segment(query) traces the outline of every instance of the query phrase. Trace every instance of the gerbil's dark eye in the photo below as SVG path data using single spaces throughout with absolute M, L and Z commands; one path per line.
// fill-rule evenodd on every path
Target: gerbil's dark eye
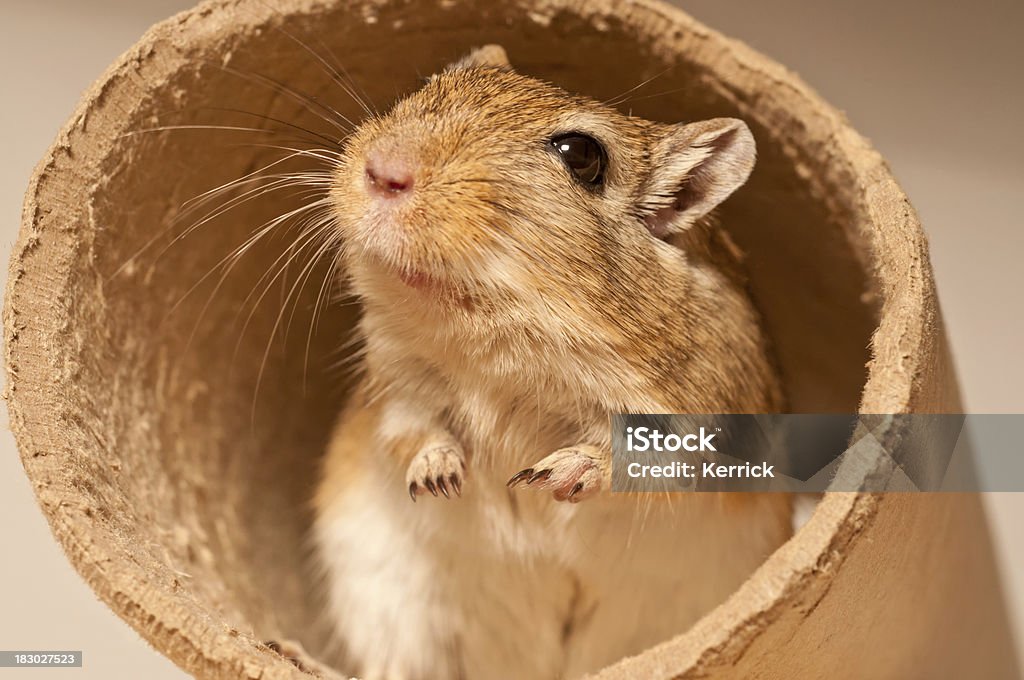
M 551 145 L 574 176 L 586 185 L 596 187 L 602 184 L 607 163 L 607 155 L 600 143 L 591 137 L 580 133 L 567 133 L 556 137 L 551 140 Z

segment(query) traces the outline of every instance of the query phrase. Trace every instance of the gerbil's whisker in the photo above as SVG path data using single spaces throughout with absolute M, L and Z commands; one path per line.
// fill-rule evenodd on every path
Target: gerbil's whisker
M 179 125 L 167 125 L 148 128 L 142 128 L 122 133 L 119 137 L 129 137 L 141 134 L 169 131 L 196 130 L 237 131 L 269 134 L 274 134 L 278 132 L 268 128 L 260 128 L 241 126 L 215 125 L 213 124 L 181 124 Z
M 345 138 L 338 139 L 285 120 L 270 116 L 240 109 L 221 107 L 202 107 L 211 110 L 229 112 L 253 117 L 286 126 L 296 131 L 304 133 L 310 136 L 310 141 L 319 140 L 335 147 L 340 151 L 341 143 Z M 278 133 L 281 132 L 270 128 L 265 129 Z
M 342 88 L 362 109 L 367 115 L 371 117 L 375 115 L 364 100 L 354 91 L 354 82 L 349 76 L 347 79 L 343 78 L 336 67 L 302 40 L 288 31 L 280 27 L 276 27 L 277 30 L 285 35 L 292 40 L 316 59 L 336 84 Z M 326 47 L 321 42 L 321 46 Z
M 215 196 L 223 192 L 242 185 L 251 181 L 255 181 L 262 178 L 275 176 L 263 174 L 267 171 L 296 157 L 298 154 L 291 153 L 285 156 L 263 166 L 240 177 L 229 181 L 219 186 L 206 191 L 184 202 L 180 208 L 185 209 L 192 205 L 202 203 Z
M 332 62 L 341 73 L 350 85 L 353 90 L 358 88 L 362 96 L 359 96 L 354 92 L 349 91 L 350 96 L 359 103 L 362 108 L 369 116 L 374 117 L 379 116 L 379 112 L 375 104 L 369 96 L 366 90 L 356 82 L 330 48 L 322 39 L 318 38 L 317 41 L 330 57 Z
M 216 67 L 239 77 L 268 87 L 290 98 L 303 106 L 306 110 L 320 118 L 340 131 L 347 134 L 356 126 L 354 122 L 331 106 L 322 102 L 316 97 L 297 90 L 271 77 L 257 73 L 247 73 L 226 65 L 213 63 Z
M 684 87 L 674 88 L 673 89 L 642 96 L 629 98 L 617 103 L 616 105 L 646 100 L 669 95 L 685 91 L 691 88 L 685 86 Z
M 195 114 L 205 112 L 232 113 L 262 120 L 283 126 L 301 135 L 300 141 L 311 143 L 325 143 L 340 149 L 345 137 L 336 137 L 281 119 L 247 110 L 228 107 L 204 106 L 197 106 L 154 114 L 158 119 L 168 115 L 182 116 L 189 113 Z M 252 126 L 208 123 L 182 123 L 180 124 L 159 125 L 147 128 L 140 128 L 121 133 L 120 137 L 130 137 L 145 133 L 151 133 L 167 131 L 203 131 L 242 132 L 272 135 L 284 135 L 287 131 L 271 127 L 256 127 Z
M 297 188 L 299 197 L 311 195 L 324 196 L 330 183 L 330 171 L 311 171 L 299 173 L 266 174 L 266 171 L 279 163 L 302 154 L 307 150 L 294 150 L 292 153 L 245 176 L 208 191 L 183 205 L 182 215 L 186 215 L 228 190 L 251 184 L 257 185 L 226 201 L 203 216 L 165 247 L 161 253 L 203 225 L 250 200 L 282 189 Z M 194 291 L 219 269 L 224 270 L 209 298 L 200 313 L 193 331 L 193 337 L 207 310 L 229 274 L 243 255 L 261 239 L 281 225 L 305 212 L 325 207 L 328 201 L 325 197 L 271 219 L 266 222 L 194 284 L 171 309 L 169 314 L 174 312 Z M 333 161 L 333 157 L 324 155 L 314 150 L 310 155 L 322 161 L 327 160 Z
M 307 386 L 305 378 L 308 374 L 309 363 L 313 337 L 322 300 L 333 279 L 332 272 L 338 260 L 338 256 L 341 250 L 336 238 L 328 238 L 322 239 L 322 244 L 312 256 L 305 274 L 305 281 L 295 297 L 285 333 L 286 339 L 299 306 L 301 294 L 312 277 L 315 267 L 332 248 L 335 252 L 335 256 L 331 257 L 327 272 L 318 288 L 311 313 L 309 325 L 307 331 L 303 359 L 303 391 Z M 333 218 L 328 218 L 329 225 L 333 225 Z
M 442 187 L 440 186 L 455 186 L 461 184 L 472 184 L 476 183 L 481 184 L 503 184 L 502 180 L 495 178 L 460 178 L 438 183 L 434 186 Z
M 336 166 L 340 161 L 340 152 L 333 149 L 320 148 L 302 149 L 280 145 L 251 143 L 246 145 L 254 147 L 282 150 L 292 152 L 291 158 L 298 157 L 309 157 L 328 162 L 332 166 Z
M 323 239 L 318 246 L 316 237 L 322 235 L 333 223 L 333 217 L 329 214 L 313 228 L 306 230 L 303 244 L 298 248 L 293 250 L 292 255 L 281 269 L 282 273 L 287 267 L 303 250 L 312 245 L 317 246 L 315 252 L 299 273 L 294 284 L 289 288 L 270 333 L 257 376 L 251 417 L 255 423 L 256 409 L 256 400 L 263 378 L 274 340 L 279 330 L 289 303 L 294 297 L 296 306 L 303 289 L 308 281 L 311 273 L 323 255 L 336 245 L 333 239 Z M 286 327 L 285 341 L 287 337 L 287 327 Z M 261 297 L 266 294 L 266 289 Z M 274 279 L 279 278 L 276 274 Z
M 617 106 L 628 100 L 628 95 L 644 87 L 669 72 L 673 67 L 668 67 L 651 77 L 643 81 L 631 88 L 601 103 L 607 106 Z
M 327 249 L 335 245 L 336 239 L 331 238 L 334 220 L 329 211 L 323 211 L 317 216 L 311 216 L 309 223 L 304 229 L 309 232 L 311 241 L 315 243 L 319 242 L 320 246 L 304 269 L 300 273 L 300 277 L 305 274 L 307 283 L 311 276 L 314 266 L 325 253 Z M 297 294 L 285 328 L 284 337 L 286 341 L 289 336 L 291 328 L 298 305 L 299 296 Z M 305 282 L 298 292 L 300 295 L 305 286 Z
M 220 215 L 248 199 L 253 194 L 260 195 L 280 187 L 310 183 L 287 173 L 275 173 L 245 179 L 235 180 L 196 199 L 191 199 L 182 206 L 183 214 L 189 214 L 198 210 L 220 195 L 232 190 L 240 189 L 249 184 L 256 184 L 254 188 L 247 190 L 220 204 L 205 215 L 202 219 L 206 220 Z
M 339 264 L 344 251 L 339 240 L 334 256 L 331 260 L 315 299 L 307 335 L 303 364 L 303 374 L 304 378 L 308 373 L 313 338 L 319 326 L 319 322 L 322 316 L 326 311 L 331 298 L 330 292 L 337 280 L 335 275 L 338 270 Z M 305 391 L 306 384 L 304 379 L 303 385 Z
M 177 236 L 158 253 L 157 258 L 162 257 L 169 249 L 204 225 L 218 218 L 241 205 L 272 192 L 284 189 L 300 186 L 309 186 L 310 183 L 299 178 L 286 176 L 259 185 L 226 201 L 206 214 Z M 208 201 L 195 205 L 183 214 L 190 212 Z M 269 178 L 261 177 L 251 181 L 265 180 Z M 210 196 L 208 200 L 214 197 L 220 193 Z
M 325 198 L 295 211 L 283 219 L 290 219 L 301 211 L 318 209 L 322 212 L 315 212 L 308 215 L 299 224 L 300 234 L 268 267 L 266 272 L 255 282 L 252 289 L 240 305 L 240 310 L 250 305 L 250 301 L 256 296 L 242 329 L 242 335 L 251 322 L 256 309 L 277 280 L 285 273 L 289 265 L 303 248 L 311 243 L 318 230 L 308 228 L 311 222 L 323 219 L 328 204 Z M 266 282 L 258 296 L 257 292 L 265 280 Z
M 268 177 L 265 173 L 272 168 L 286 162 L 296 156 L 293 154 L 273 161 L 239 178 L 234 179 L 188 200 L 179 207 L 179 211 L 166 227 L 159 230 L 134 252 L 113 272 L 107 277 L 108 281 L 112 280 L 126 269 L 139 257 L 179 224 L 183 219 L 216 197 L 229 190 L 243 186 L 248 183 L 262 180 Z M 227 211 L 214 209 L 198 222 L 192 225 L 172 240 L 170 244 L 161 250 L 156 259 L 160 258 L 170 246 L 183 238 L 203 224 Z M 225 208 L 226 204 L 222 204 L 219 208 Z
M 330 185 L 330 171 L 317 171 L 269 174 L 265 172 L 278 164 L 304 154 L 293 153 L 275 162 L 267 165 L 240 178 L 228 182 L 191 199 L 182 204 L 180 217 L 190 214 L 223 193 L 250 184 L 269 180 L 273 180 L 233 198 L 214 209 L 204 219 L 222 214 L 239 203 L 248 200 L 247 195 L 262 188 L 276 188 L 276 185 L 286 186 L 290 184 L 313 186 L 325 188 Z M 187 233 L 178 236 L 179 239 Z M 192 229 L 199 225 L 193 225 Z
M 262 225 L 242 243 L 225 256 L 212 268 L 189 288 L 177 302 L 171 307 L 166 316 L 171 316 L 189 296 L 217 271 L 221 269 L 221 275 L 199 313 L 188 343 L 190 345 L 205 315 L 222 286 L 241 258 L 247 252 L 261 239 L 282 224 L 307 211 L 320 207 L 319 201 L 300 207 L 269 220 Z M 264 274 L 256 285 L 265 278 L 268 274 Z

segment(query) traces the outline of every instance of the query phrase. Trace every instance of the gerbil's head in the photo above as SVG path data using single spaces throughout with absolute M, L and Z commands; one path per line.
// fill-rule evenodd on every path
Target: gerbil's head
M 664 239 L 690 228 L 746 180 L 754 163 L 755 145 L 748 127 L 737 119 L 717 119 L 682 125 L 665 125 L 627 116 L 610 107 L 513 72 L 501 47 L 488 45 L 430 78 L 422 89 L 398 102 L 387 114 L 367 121 L 349 138 L 331 194 L 345 248 L 346 263 L 358 295 L 391 308 L 431 309 L 434 315 L 523 312 L 524 307 L 578 315 L 615 301 L 624 304 L 642 287 L 675 285 L 671 270 L 686 258 Z

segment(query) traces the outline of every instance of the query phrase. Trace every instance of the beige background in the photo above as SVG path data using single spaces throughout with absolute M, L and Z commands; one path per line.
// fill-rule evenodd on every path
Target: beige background
M 1019 353 L 1024 344 L 1024 280 L 1022 222 L 1011 204 L 1024 187 L 1024 138 L 1019 121 L 1024 99 L 1019 72 L 1024 56 L 1018 33 L 1024 22 L 1024 4 L 1016 0 L 962 3 L 909 0 L 905 2 L 784 0 L 757 3 L 721 0 L 680 0 L 680 4 L 704 22 L 749 43 L 797 71 L 835 105 L 885 154 L 921 215 L 930 237 L 938 287 L 968 408 L 971 412 L 1024 412 L 1024 364 Z M 0 64 L 4 97 L 0 120 L 5 146 L 0 168 L 1 257 L 5 263 L 19 223 L 21 197 L 30 173 L 77 100 L 79 93 L 152 23 L 193 4 L 188 0 L 2 0 L 0 11 Z M 184 675 L 100 604 L 65 561 L 36 506 L 6 426 L 0 438 L 0 535 L 4 542 L 0 564 L 0 649 L 84 649 L 85 670 L 0 670 L 0 680 L 8 677 L 179 678 Z M 1010 600 L 1017 615 L 1019 641 L 1024 639 L 1024 493 L 987 496 Z

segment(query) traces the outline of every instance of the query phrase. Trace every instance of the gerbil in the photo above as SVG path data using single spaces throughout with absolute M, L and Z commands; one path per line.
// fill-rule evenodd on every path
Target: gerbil
M 500 46 L 487 46 L 447 68 L 384 115 L 369 119 L 348 139 L 330 196 L 343 245 L 344 272 L 362 304 L 363 377 L 336 426 L 315 500 L 315 541 L 325 574 L 327 605 L 348 670 L 366 679 L 487 678 L 517 679 L 574 678 L 678 634 L 727 597 L 790 533 L 789 503 L 782 495 L 676 494 L 669 498 L 609 493 L 610 413 L 773 413 L 782 403 L 757 316 L 736 276 L 727 239 L 702 218 L 745 182 L 756 158 L 753 137 L 744 122 L 726 118 L 672 126 L 639 119 L 512 71 Z

